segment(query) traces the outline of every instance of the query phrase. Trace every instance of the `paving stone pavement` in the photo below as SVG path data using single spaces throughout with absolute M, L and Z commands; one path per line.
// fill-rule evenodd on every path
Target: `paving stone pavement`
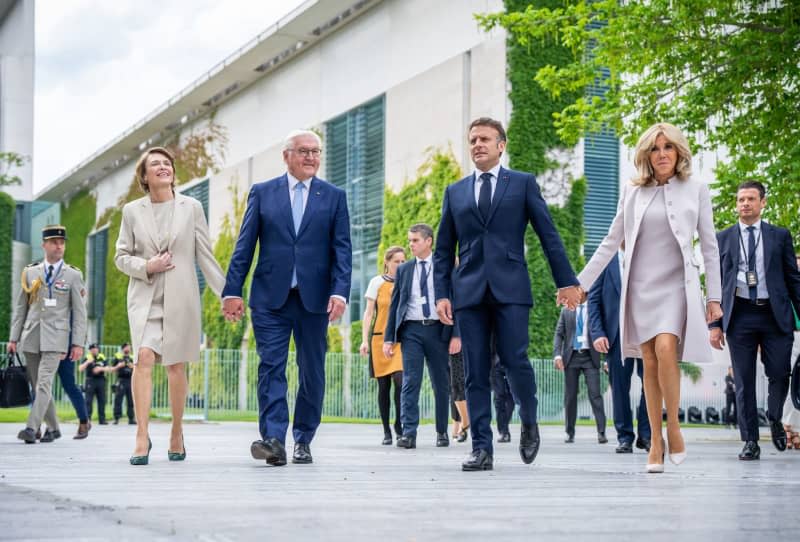
M 612 428 L 610 443 L 600 446 L 591 427 L 578 427 L 575 444 L 564 444 L 562 427 L 544 426 L 542 450 L 532 466 L 523 465 L 517 451 L 519 427 L 512 428 L 512 444 L 495 444 L 495 470 L 481 473 L 461 473 L 460 462 L 469 451 L 469 442 L 434 448 L 434 428 L 422 425 L 415 451 L 380 445 L 382 430 L 378 425 L 323 424 L 311 447 L 315 463 L 274 468 L 250 458 L 249 443 L 257 437 L 256 423 L 191 423 L 185 426 L 187 461 L 180 463 L 166 460 L 169 424 L 151 424 L 153 449 L 148 467 L 129 466 L 135 428 L 130 426 L 94 426 L 87 440 L 71 440 L 75 425 L 63 424 L 64 437 L 54 443 L 26 445 L 15 439 L 20 424 L 0 424 L 0 540 L 204 540 L 362 540 L 387 541 L 552 540 L 559 541 L 764 540 L 797 539 L 797 513 L 800 494 L 800 451 L 776 452 L 766 434 L 762 435 L 762 460 L 751 464 L 738 461 L 738 433 L 725 429 L 684 429 L 689 457 L 679 468 L 667 463 L 665 475 L 645 474 L 646 454 L 616 455 Z

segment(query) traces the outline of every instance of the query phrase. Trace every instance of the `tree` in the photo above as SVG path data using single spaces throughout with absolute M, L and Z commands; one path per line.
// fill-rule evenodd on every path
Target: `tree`
M 642 0 L 621 2 L 617 0 L 573 0 L 556 7 L 475 16 L 486 30 L 502 25 L 523 45 L 532 48 L 541 43 L 556 42 L 570 49 L 572 61 L 560 66 L 548 65 L 529 75 L 554 97 L 578 91 L 579 95 L 553 117 L 559 134 L 566 143 L 575 143 L 587 133 L 611 128 L 631 147 L 644 129 L 656 121 L 666 121 L 678 125 L 688 134 L 694 150 L 718 151 L 729 156 L 715 169 L 715 217 L 719 227 L 732 222 L 736 184 L 748 177 L 766 182 L 771 202 L 765 214 L 769 220 L 800 233 L 800 199 L 795 197 L 800 168 L 800 64 L 796 61 L 800 43 L 800 8 L 796 2 L 701 0 Z
M 12 169 L 22 167 L 29 159 L 29 158 L 14 152 L 6 152 L 0 151 L 0 186 L 18 185 L 22 184 L 22 180 L 17 176 L 10 173 Z

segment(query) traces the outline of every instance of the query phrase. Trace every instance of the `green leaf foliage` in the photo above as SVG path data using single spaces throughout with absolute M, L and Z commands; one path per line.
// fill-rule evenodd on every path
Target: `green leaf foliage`
M 362 341 L 363 321 L 359 320 L 351 323 L 350 332 L 350 349 L 351 353 L 359 353 L 359 349 Z
M 407 238 L 408 228 L 417 223 L 425 223 L 433 227 L 435 233 L 438 228 L 441 215 L 441 206 L 445 188 L 450 184 L 462 177 L 462 172 L 459 164 L 451 150 L 446 152 L 439 149 L 427 149 L 428 157 L 418 170 L 416 179 L 407 183 L 396 195 L 387 188 L 384 199 L 384 213 L 380 244 L 378 250 L 378 272 L 382 271 L 384 251 L 391 246 L 407 246 Z M 361 345 L 361 339 L 359 334 L 357 345 Z
M 645 2 L 620 2 L 616 0 L 576 0 L 565 2 L 535 3 L 523 10 L 477 17 L 484 28 L 506 27 L 521 46 L 555 40 L 573 54 L 568 64 L 549 64 L 529 74 L 553 97 L 601 84 L 608 87 L 600 96 L 588 98 L 581 92 L 555 115 L 557 132 L 566 142 L 574 142 L 587 133 L 609 126 L 631 147 L 646 128 L 658 121 L 670 122 L 682 128 L 689 137 L 694 150 L 721 151 L 716 173 L 715 220 L 720 228 L 734 223 L 735 193 L 738 183 L 747 178 L 762 180 L 767 185 L 770 201 L 764 216 L 768 221 L 800 233 L 800 200 L 796 197 L 800 168 L 800 65 L 796 60 L 800 34 L 800 9 L 797 2 L 782 2 L 707 0 L 649 0 Z
M 68 239 L 65 249 L 64 260 L 82 271 L 86 280 L 86 252 L 85 241 L 94 228 L 96 211 L 96 199 L 90 191 L 84 190 L 69 200 L 68 205 L 61 203 L 61 222 L 66 228 Z
M 4 192 L 0 192 L 0 237 L 3 241 L 0 245 L 0 337 L 4 339 L 10 336 L 10 319 L 12 311 L 12 281 L 17 277 L 12 277 L 12 259 L 13 255 L 12 246 L 13 232 L 16 204 L 13 198 Z

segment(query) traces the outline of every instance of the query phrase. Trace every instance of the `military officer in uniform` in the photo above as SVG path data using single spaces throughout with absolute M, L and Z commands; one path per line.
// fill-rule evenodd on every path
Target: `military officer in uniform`
M 42 233 L 45 260 L 27 266 L 22 273 L 20 294 L 16 297 L 10 336 L 7 349 L 12 353 L 21 350 L 25 358 L 29 377 L 35 389 L 35 397 L 25 428 L 19 432 L 18 438 L 29 444 L 36 443 L 36 431 L 44 420 L 47 428 L 41 440 L 48 443 L 61 436 L 52 396 L 52 384 L 60 362 L 68 353 L 72 360 L 81 359 L 86 333 L 86 314 L 85 299 L 86 293 L 81 271 L 63 261 L 66 239 L 66 229 L 59 225 L 45 226 Z
M 117 373 L 117 379 L 113 410 L 114 424 L 118 424 L 122 414 L 122 407 L 123 399 L 125 399 L 127 408 L 127 416 L 130 425 L 135 425 L 136 423 L 133 411 L 133 406 L 131 382 L 134 364 L 130 352 L 130 344 L 124 343 L 119 351 L 114 354 L 114 365 L 110 370 Z
M 85 359 L 79 367 L 79 371 L 86 371 L 85 388 L 85 396 L 88 415 L 90 421 L 92 416 L 94 398 L 97 397 L 98 413 L 98 420 L 100 425 L 107 425 L 105 412 L 106 408 L 106 373 L 110 371 L 105 355 L 99 352 L 99 348 L 97 344 L 91 344 Z

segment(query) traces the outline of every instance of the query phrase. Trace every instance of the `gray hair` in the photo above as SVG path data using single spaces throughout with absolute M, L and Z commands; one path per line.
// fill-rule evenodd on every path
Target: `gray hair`
M 310 136 L 316 139 L 317 142 L 320 147 L 322 146 L 322 142 L 320 136 L 316 133 L 310 130 L 293 130 L 285 138 L 282 150 L 284 151 L 293 149 L 294 141 L 297 138 L 304 136 Z

